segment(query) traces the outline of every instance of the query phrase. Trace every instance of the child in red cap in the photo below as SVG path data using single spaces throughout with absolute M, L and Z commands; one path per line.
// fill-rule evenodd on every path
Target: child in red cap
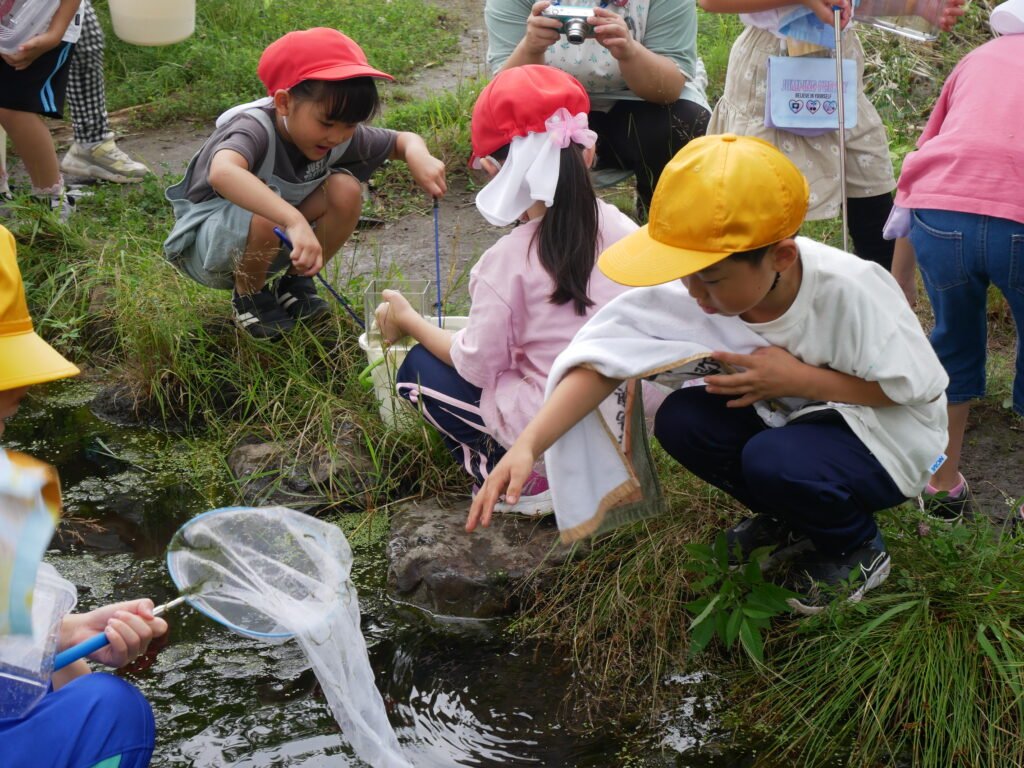
M 520 224 L 485 253 L 470 273 L 471 307 L 467 327 L 453 334 L 425 320 L 398 291 L 386 291 L 376 317 L 383 336 L 389 343 L 409 334 L 417 341 L 397 373 L 398 393 L 420 407 L 422 415 L 439 430 L 454 457 L 480 484 L 542 404 L 547 377 L 553 361 L 591 314 L 624 290 L 596 270 L 597 253 L 637 228 L 627 216 L 597 198 L 587 173 L 594 156 L 595 133 L 588 129 L 589 97 L 575 78 L 549 66 L 531 65 L 501 71 L 479 96 L 472 114 L 473 164 L 494 177 L 475 199 L 479 212 L 494 225 Z M 519 503 L 501 509 L 533 515 L 552 512 L 546 477 L 535 470 Z
M 419 186 L 434 197 L 446 193 L 444 163 L 431 155 L 419 135 L 365 126 L 381 105 L 374 79 L 392 77 L 371 67 L 359 45 L 336 29 L 316 28 L 289 33 L 271 44 L 262 55 L 257 70 L 269 96 L 229 110 L 218 119 L 216 130 L 189 164 L 184 179 L 167 190 L 177 221 L 164 244 L 165 256 L 184 273 L 206 286 L 233 290 L 234 323 L 257 338 L 278 339 L 300 320 L 310 320 L 328 313 L 328 304 L 318 296 L 312 279 L 354 231 L 362 207 L 361 185 L 387 159 L 404 159 Z M 273 230 L 277 226 L 286 232 L 292 247 L 285 249 Z M 270 286 L 269 276 L 287 270 Z

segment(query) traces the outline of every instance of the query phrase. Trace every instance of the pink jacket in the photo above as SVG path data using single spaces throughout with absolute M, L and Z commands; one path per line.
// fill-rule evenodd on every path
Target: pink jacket
M 990 216 L 1024 223 L 1024 35 L 1009 35 L 989 41 L 964 57 L 949 76 L 914 152 L 907 155 L 898 184 L 896 205 L 917 209 L 934 209 Z
M 461 376 L 482 390 L 480 406 L 485 423 L 501 445 L 510 446 L 542 405 L 547 378 L 555 359 L 591 315 L 628 287 L 609 281 L 595 266 L 591 276 L 588 294 L 595 303 L 584 317 L 576 315 L 572 303 L 557 306 L 547 301 L 554 288 L 554 282 L 541 265 L 532 241 L 539 225 L 539 219 L 517 227 L 486 251 L 471 271 L 469 288 L 471 305 L 467 327 L 455 335 L 451 351 L 454 366 Z M 636 229 L 637 225 L 613 206 L 599 201 L 600 216 L 598 252 Z

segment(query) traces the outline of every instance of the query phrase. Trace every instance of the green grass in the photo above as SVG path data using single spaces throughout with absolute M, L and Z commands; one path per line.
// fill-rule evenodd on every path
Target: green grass
M 371 64 L 401 80 L 422 68 L 457 53 L 459 36 L 453 19 L 444 11 L 421 0 L 311 0 L 301 3 L 282 0 L 203 0 L 197 3 L 196 34 L 181 43 L 163 47 L 141 47 L 122 42 L 113 35 L 106 0 L 96 0 L 97 11 L 107 34 L 106 69 L 109 110 L 144 105 L 137 114 L 145 123 L 156 124 L 170 119 L 209 118 L 225 108 L 266 95 L 256 73 L 259 58 L 266 45 L 289 31 L 317 26 L 335 27 L 359 42 Z
M 205 464 L 248 434 L 283 442 L 300 458 L 316 451 L 337 460 L 341 432 L 362 469 L 328 491 L 336 509 L 376 509 L 405 494 L 464 491 L 466 482 L 433 435 L 424 429 L 399 434 L 381 425 L 372 396 L 355 379 L 364 362 L 352 325 L 341 314 L 314 335 L 302 330 L 283 344 L 268 346 L 240 336 L 227 325 L 228 295 L 198 286 L 164 263 L 160 243 L 172 224 L 161 180 L 151 179 L 132 189 L 98 187 L 67 227 L 37 212 L 17 223 L 19 253 L 38 330 L 61 350 L 106 378 L 123 380 L 137 395 L 140 411 L 185 432 L 186 442 L 202 438 Z M 1012 542 L 994 540 L 983 526 L 918 535 L 913 519 L 894 515 L 883 520 L 900 573 L 858 608 L 839 609 L 811 622 L 776 621 L 766 635 L 764 667 L 713 643 L 696 664 L 729 672 L 736 685 L 731 701 L 742 728 L 762 721 L 769 746 L 792 745 L 784 760 L 810 765 L 847 753 L 852 764 L 885 764 L 891 754 L 920 765 L 1010 765 L 1024 762 L 1019 741 L 1023 654 L 1020 556 Z M 578 665 L 586 706 L 614 706 L 627 713 L 656 713 L 666 696 L 664 674 L 691 666 L 686 605 L 701 594 L 686 544 L 712 540 L 715 532 L 736 522 L 744 512 L 732 499 L 683 473 L 656 447 L 655 458 L 672 514 L 615 531 L 568 564 L 516 625 L 524 636 L 562 640 Z M 254 67 L 264 44 L 291 29 L 320 24 L 338 26 L 364 45 L 371 63 L 401 78 L 455 50 L 458 39 L 446 14 L 417 0 L 274 0 L 268 4 L 239 0 L 200 2 L 196 37 L 169 48 L 142 49 L 108 38 L 108 80 L 112 109 L 144 104 L 136 113 L 152 123 L 189 117 L 207 119 L 225 107 L 261 94 Z M 956 34 L 931 47 L 906 44 L 882 33 L 862 31 L 869 62 L 869 89 L 890 129 L 896 162 L 911 148 L 947 71 L 980 37 L 987 8 L 976 2 Z M 483 82 L 468 79 L 451 92 L 423 101 L 408 100 L 398 88 L 379 122 L 393 128 L 419 132 L 463 184 L 470 110 Z M 700 50 L 708 68 L 711 102 L 720 95 L 731 41 L 741 28 L 735 16 L 699 13 Z M 374 214 L 389 218 L 427 207 L 400 163 L 376 175 Z M 1003 399 L 1009 391 L 1012 328 L 994 297 L 991 314 L 998 350 L 990 359 L 992 398 Z M 336 260 L 326 276 L 356 301 L 364 287 L 350 264 Z M 808 224 L 804 234 L 835 244 L 841 239 L 837 221 Z
M 838 608 L 814 619 L 780 625 L 768 649 L 769 666 L 745 668 L 737 680 L 742 718 L 757 722 L 772 732 L 775 751 L 808 766 L 840 744 L 851 749 L 851 765 L 889 764 L 895 757 L 915 766 L 1006 766 L 1024 763 L 1024 744 L 1019 737 L 1024 709 L 1024 569 L 1020 538 L 997 538 L 986 521 L 951 529 L 929 527 L 904 510 L 884 521 L 893 559 L 902 565 L 881 594 L 858 606 Z

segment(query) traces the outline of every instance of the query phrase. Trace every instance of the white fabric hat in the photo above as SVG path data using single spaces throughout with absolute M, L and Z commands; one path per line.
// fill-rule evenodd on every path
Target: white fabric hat
M 573 116 L 564 108 L 559 108 L 545 123 L 548 132 L 531 132 L 524 136 L 517 136 L 510 142 L 508 156 L 497 175 L 476 195 L 476 206 L 483 217 L 493 225 L 504 226 L 514 222 L 537 201 L 543 201 L 548 208 L 552 205 L 559 177 L 561 150 L 573 142 L 589 148 L 596 144 L 597 134 L 588 128 L 587 114 L 581 113 Z
M 1024 0 L 1007 0 L 994 8 L 990 15 L 990 26 L 995 33 L 1001 35 L 1024 34 Z

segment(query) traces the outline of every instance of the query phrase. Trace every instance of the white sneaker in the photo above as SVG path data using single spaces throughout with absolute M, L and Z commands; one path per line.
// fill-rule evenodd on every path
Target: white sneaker
M 61 160 L 60 167 L 63 173 L 70 177 L 80 179 L 101 180 L 119 183 L 129 183 L 140 182 L 150 171 L 147 166 L 133 159 L 117 147 L 112 137 L 91 148 L 86 147 L 74 142 Z

